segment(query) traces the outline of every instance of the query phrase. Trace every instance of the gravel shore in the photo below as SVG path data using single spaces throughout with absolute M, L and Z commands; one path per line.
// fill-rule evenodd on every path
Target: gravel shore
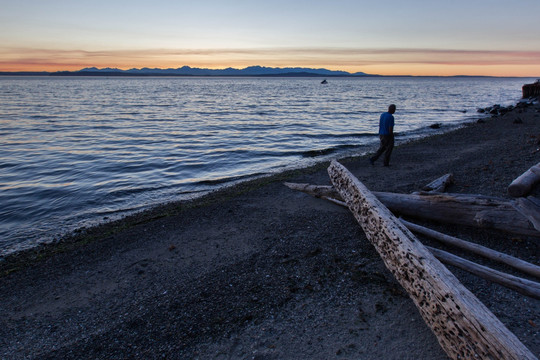
M 0 359 L 447 359 L 445 354 L 408 296 L 391 275 L 347 209 L 284 187 L 283 181 L 330 185 L 325 164 L 244 183 L 189 202 L 170 204 L 115 222 L 86 230 L 60 243 L 0 261 Z M 522 173 L 540 161 L 540 105 L 519 106 L 508 113 L 476 121 L 451 132 L 436 135 L 395 147 L 390 167 L 370 166 L 367 156 L 339 160 L 372 191 L 413 192 L 446 173 L 453 173 L 455 182 L 447 191 L 507 197 L 507 186 Z M 540 302 L 454 268 L 448 267 L 535 355 L 540 356 Z M 423 225 L 539 264 L 539 240 L 502 233 L 422 221 Z M 500 265 L 453 250 L 459 255 L 521 277 L 527 277 Z M 420 237 L 427 245 L 442 246 Z M 395 124 L 399 131 L 399 112 Z

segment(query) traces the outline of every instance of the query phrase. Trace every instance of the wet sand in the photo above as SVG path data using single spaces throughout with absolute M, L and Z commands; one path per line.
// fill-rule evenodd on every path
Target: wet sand
M 115 222 L 83 231 L 59 244 L 10 258 L 0 263 L 0 358 L 13 359 L 320 359 L 446 359 L 445 355 L 408 296 L 390 274 L 348 210 L 285 187 L 283 181 L 330 185 L 325 163 L 316 167 L 288 172 L 216 192 L 195 201 L 171 204 Z M 469 124 L 457 130 L 397 146 L 394 150 L 390 168 L 383 167 L 381 161 L 372 167 L 366 156 L 339 160 L 371 190 L 411 193 L 446 173 L 454 173 L 455 183 L 447 191 L 507 197 L 507 185 L 540 159 L 540 105 L 533 105 Z M 535 355 L 540 356 L 540 302 L 457 269 L 448 267 Z M 539 264 L 539 240 L 502 233 L 422 221 L 429 227 Z M 457 254 L 518 276 L 527 277 L 503 266 L 453 250 Z M 423 243 L 438 247 L 442 246 L 420 237 Z M 399 130 L 399 113 L 395 124 Z

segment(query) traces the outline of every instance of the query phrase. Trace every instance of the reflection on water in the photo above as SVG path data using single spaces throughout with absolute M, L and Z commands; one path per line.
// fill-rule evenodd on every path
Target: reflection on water
M 319 159 L 364 151 L 377 142 L 376 134 L 379 114 L 391 103 L 397 103 L 396 126 L 399 140 L 431 133 L 429 126 L 435 123 L 443 124 L 443 130 L 476 116 L 476 108 L 496 104 L 514 104 L 521 96 L 521 88 L 529 79 L 469 78 L 332 78 L 322 87 L 318 78 L 110 78 L 0 77 L 0 251 L 48 240 L 77 226 L 186 196 L 221 186 L 228 182 L 293 166 L 302 166 Z

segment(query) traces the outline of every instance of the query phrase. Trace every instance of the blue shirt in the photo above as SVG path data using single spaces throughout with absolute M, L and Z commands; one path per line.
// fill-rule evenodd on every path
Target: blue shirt
M 394 119 L 393 115 L 388 112 L 386 112 L 381 114 L 380 118 L 379 129 L 379 135 L 389 135 L 393 133 L 389 129 L 394 127 Z

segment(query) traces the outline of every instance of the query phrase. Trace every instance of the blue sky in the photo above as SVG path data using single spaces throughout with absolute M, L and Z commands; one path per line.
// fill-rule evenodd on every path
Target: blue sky
M 184 66 L 216 68 L 233 67 L 242 68 L 250 65 L 319 67 L 354 72 L 359 71 L 378 74 L 457 75 L 540 76 L 540 29 L 537 25 L 540 12 L 540 1 L 475 0 L 443 2 L 416 0 L 408 1 L 380 0 L 375 2 L 342 0 L 332 1 L 219 1 L 213 0 L 181 1 L 106 1 L 26 0 L 10 1 L 0 0 L 0 71 L 31 70 L 74 70 L 89 66 L 126 68 L 154 67 L 167 68 Z

